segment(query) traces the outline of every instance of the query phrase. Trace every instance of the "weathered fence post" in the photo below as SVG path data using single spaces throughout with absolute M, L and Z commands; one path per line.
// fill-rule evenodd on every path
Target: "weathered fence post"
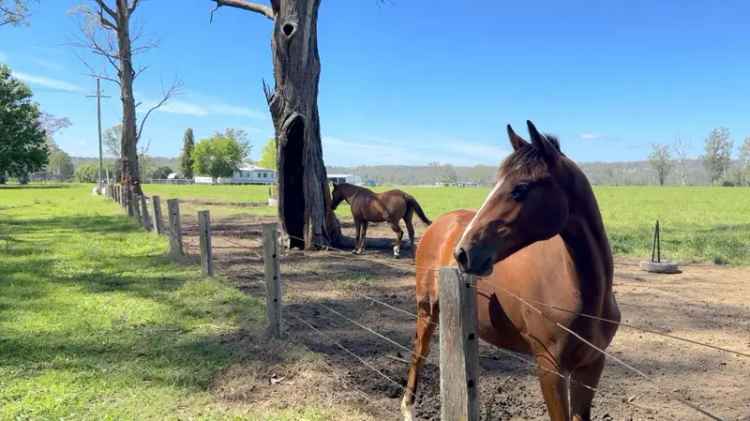
M 183 248 L 181 226 L 179 204 L 179 199 L 167 199 L 168 208 L 170 243 L 170 255 L 174 257 L 184 256 Z
M 140 196 L 136 194 L 132 194 L 132 203 L 133 215 L 139 224 L 143 225 L 143 223 L 140 206 L 141 208 Z
M 125 185 L 124 206 L 126 207 L 129 217 L 135 216 L 135 207 L 134 200 L 134 194 L 132 190 L 129 186 Z
M 151 221 L 148 210 L 147 200 L 145 194 L 140 196 L 141 209 L 142 217 L 142 223 L 146 231 L 152 231 L 152 226 Z
M 455 268 L 441 268 L 439 277 L 440 378 L 441 400 L 441 420 L 456 420 L 475 421 L 479 420 L 478 390 L 478 353 L 477 320 L 475 280 L 472 276 L 462 274 Z
M 161 208 L 160 201 L 160 196 L 152 196 L 153 214 L 153 222 L 154 230 L 157 235 L 161 235 L 163 233 L 162 220 Z
M 278 232 L 276 223 L 263 224 L 264 264 L 265 281 L 267 290 L 266 292 L 268 327 L 268 334 L 275 338 L 281 338 L 282 334 L 281 324 L 282 314 L 282 296 L 280 276 L 279 271 L 278 248 Z
M 214 276 L 212 254 L 210 219 L 209 212 L 208 210 L 198 211 L 200 248 L 202 273 L 208 276 Z
M 119 184 L 118 184 L 116 185 L 115 186 L 115 201 L 119 204 L 121 205 L 122 201 L 121 200 L 121 189 Z

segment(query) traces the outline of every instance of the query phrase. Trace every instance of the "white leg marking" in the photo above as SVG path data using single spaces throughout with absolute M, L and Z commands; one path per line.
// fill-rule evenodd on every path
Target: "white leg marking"
M 413 421 L 414 419 L 414 414 L 413 405 L 409 405 L 407 401 L 407 395 L 405 394 L 402 400 L 401 405 L 401 411 L 403 416 L 403 420 L 406 421 Z

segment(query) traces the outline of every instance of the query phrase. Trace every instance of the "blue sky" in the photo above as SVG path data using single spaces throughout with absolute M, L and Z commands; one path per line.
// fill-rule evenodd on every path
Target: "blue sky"
M 322 66 L 319 102 L 326 163 L 330 165 L 450 163 L 460 165 L 497 164 L 508 151 L 504 126 L 509 122 L 525 133 L 524 120 L 533 119 L 539 128 L 558 135 L 567 154 L 578 161 L 612 161 L 644 159 L 651 143 L 672 143 L 678 134 L 690 142 L 693 157 L 701 153 L 703 139 L 714 126 L 729 127 L 736 144 L 750 134 L 750 26 L 750 3 L 745 1 L 563 1 L 540 2 L 412 0 L 322 0 L 319 23 L 319 44 Z M 260 82 L 273 80 L 270 47 L 271 22 L 255 14 L 223 7 L 208 24 L 212 1 L 204 0 L 168 0 L 146 0 L 135 17 L 148 35 L 160 41 L 160 48 L 135 59 L 151 68 L 136 82 L 136 96 L 145 102 L 159 98 L 161 86 L 179 77 L 184 83 L 184 93 L 152 117 L 143 133 L 144 141 L 151 141 L 151 155 L 177 156 L 185 128 L 193 127 L 199 139 L 230 126 L 247 130 L 254 145 L 253 159 L 273 132 Z M 59 0 L 35 3 L 30 27 L 0 27 L 0 59 L 30 84 L 44 111 L 71 119 L 74 125 L 57 136 L 58 143 L 72 155 L 93 156 L 97 154 L 95 101 L 84 96 L 93 92 L 95 84 L 75 54 L 87 54 L 68 45 L 77 34 L 76 20 L 68 13 L 77 1 Z M 104 83 L 104 92 L 114 97 L 104 101 L 103 127 L 118 123 L 120 107 L 116 86 Z

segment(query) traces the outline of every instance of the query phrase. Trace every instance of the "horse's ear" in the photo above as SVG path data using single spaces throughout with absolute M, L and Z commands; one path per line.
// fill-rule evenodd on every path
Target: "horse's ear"
M 510 124 L 507 125 L 507 130 L 510 142 L 514 150 L 514 151 L 518 150 L 524 146 L 528 146 L 528 142 L 515 133 L 512 128 Z
M 541 152 L 547 162 L 551 164 L 556 163 L 561 154 L 559 148 L 559 146 L 552 142 L 539 132 L 531 121 L 527 120 L 527 124 L 531 140 L 532 146 Z

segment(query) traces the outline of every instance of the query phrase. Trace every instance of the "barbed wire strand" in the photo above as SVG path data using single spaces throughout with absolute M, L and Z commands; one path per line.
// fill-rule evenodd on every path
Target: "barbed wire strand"
M 595 345 L 571 329 L 552 319 L 541 310 L 530 303 L 521 297 L 511 292 L 506 290 L 507 293 L 562 330 L 575 337 L 588 346 L 593 349 L 616 362 L 620 365 L 635 373 L 655 386 L 659 392 L 671 398 L 713 420 L 719 421 L 723 421 L 723 419 L 711 413 L 697 405 L 691 403 L 671 392 L 666 391 L 652 378 L 644 372 L 610 353 Z
M 292 313 L 288 312 L 286 313 L 306 325 L 310 328 L 329 340 L 332 343 L 356 359 L 362 364 L 388 381 L 404 391 L 407 390 L 400 383 L 393 379 L 352 351 L 347 348 L 337 341 L 322 331 L 306 320 Z

